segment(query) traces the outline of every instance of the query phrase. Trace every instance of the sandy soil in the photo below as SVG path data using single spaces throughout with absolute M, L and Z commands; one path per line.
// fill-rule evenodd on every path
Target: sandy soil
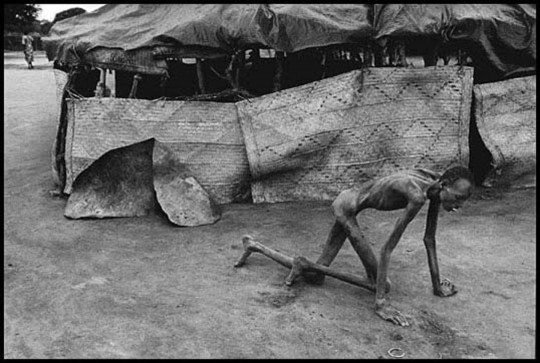
M 98 220 L 67 220 L 63 215 L 66 200 L 48 195 L 53 186 L 49 156 L 56 130 L 56 110 L 54 80 L 50 63 L 38 52 L 35 70 L 27 70 L 20 53 L 4 53 L 4 358 L 389 358 L 388 349 L 401 348 L 407 358 L 462 358 L 466 357 L 535 358 L 536 266 L 536 189 L 509 191 L 480 191 L 459 214 L 442 214 L 439 224 L 438 247 L 441 273 L 452 280 L 460 290 L 457 295 L 444 299 L 432 295 L 426 257 L 422 242 L 426 206 L 411 225 L 393 254 L 389 275 L 394 284 L 390 299 L 410 318 L 412 326 L 400 327 L 381 320 L 373 312 L 374 294 L 330 278 L 321 286 L 311 286 L 300 280 L 290 288 L 282 284 L 289 271 L 261 255 L 252 255 L 243 269 L 232 266 L 241 253 L 241 236 L 248 232 L 264 243 L 292 255 L 304 255 L 313 260 L 318 256 L 333 219 L 328 203 L 286 203 L 270 205 L 225 205 L 222 220 L 212 226 L 178 229 L 157 213 L 146 217 Z M 358 217 L 378 249 L 389 232 L 399 212 L 364 212 Z M 359 274 L 365 273 L 349 244 L 345 245 L 332 267 Z

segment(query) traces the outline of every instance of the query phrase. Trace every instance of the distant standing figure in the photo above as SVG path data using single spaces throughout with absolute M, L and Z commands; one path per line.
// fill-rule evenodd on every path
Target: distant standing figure
M 26 31 L 22 37 L 22 43 L 24 46 L 24 51 L 25 59 L 28 64 L 28 69 L 32 69 L 34 68 L 32 64 L 33 62 L 33 42 L 34 40 L 32 36 L 30 36 Z

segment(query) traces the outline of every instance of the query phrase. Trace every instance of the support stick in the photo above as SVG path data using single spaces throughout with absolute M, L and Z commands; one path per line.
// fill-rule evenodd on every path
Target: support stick
M 294 280 L 305 272 L 317 272 L 366 289 L 375 293 L 375 285 L 353 274 L 337 271 L 325 266 L 317 264 L 301 256 L 293 258 L 285 255 L 262 244 L 256 241 L 251 236 L 245 235 L 242 240 L 244 248 L 244 252 L 241 257 L 234 266 L 239 267 L 243 266 L 250 255 L 255 252 L 260 253 L 268 257 L 282 265 L 292 270 L 285 281 L 286 285 L 291 286 Z
M 245 53 L 244 51 L 240 51 L 238 52 L 237 61 L 237 65 L 235 75 L 235 82 L 238 88 L 242 87 L 241 86 L 241 73 L 243 72 L 245 64 Z
M 131 89 L 127 98 L 136 98 L 137 91 L 139 82 L 142 78 L 139 74 L 135 74 L 133 78 L 133 81 Z
M 234 69 L 237 61 L 238 55 L 239 54 L 235 53 L 231 55 L 230 61 L 228 66 L 226 69 L 226 78 L 231 86 L 233 90 L 238 90 L 239 86 L 236 82 L 236 77 L 234 77 L 233 72 Z
M 199 90 L 200 94 L 206 94 L 206 91 L 205 82 L 202 64 L 202 60 L 198 57 L 196 60 L 196 67 L 198 83 Z
M 274 79 L 274 89 L 273 87 L 274 92 L 280 91 L 282 88 L 282 83 L 284 56 L 284 52 L 276 51 L 275 53 L 276 67 Z
M 99 68 L 100 74 L 100 79 L 97 84 L 96 88 L 94 92 L 96 97 L 100 98 L 105 96 L 106 78 L 106 72 L 107 70 L 103 68 Z
M 272 259 L 282 265 L 288 268 L 292 268 L 293 264 L 293 258 L 285 255 L 277 251 L 267 247 L 260 243 L 256 241 L 250 236 L 245 235 L 242 240 L 245 251 L 234 267 L 240 267 L 244 265 L 247 259 L 253 252 L 257 252 L 262 254 Z

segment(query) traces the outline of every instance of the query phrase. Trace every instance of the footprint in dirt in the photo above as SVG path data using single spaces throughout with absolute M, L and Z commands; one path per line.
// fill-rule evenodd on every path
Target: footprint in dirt
M 422 310 L 416 315 L 417 324 L 424 333 L 425 338 L 435 349 L 441 358 L 465 358 L 485 356 L 490 354 L 489 350 L 483 343 L 473 340 L 467 336 L 460 334 L 446 324 L 443 318 L 432 312 Z
M 274 289 L 265 289 L 267 290 L 257 291 L 258 296 L 252 297 L 254 301 L 277 308 L 280 308 L 286 305 L 290 304 L 294 302 L 297 296 L 296 290 Z

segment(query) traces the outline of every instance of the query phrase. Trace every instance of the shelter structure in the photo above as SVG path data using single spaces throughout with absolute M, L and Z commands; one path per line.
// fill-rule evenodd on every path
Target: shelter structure
M 434 54 L 447 55 L 448 51 L 460 49 L 468 55 L 473 65 L 483 74 L 481 80 L 498 81 L 513 75 L 534 72 L 536 63 L 536 5 L 481 4 L 259 4 L 109 4 L 95 11 L 70 18 L 55 24 L 45 42 L 48 57 L 59 67 L 71 68 L 83 65 L 127 72 L 167 76 L 173 84 L 171 60 L 198 59 L 199 76 L 212 71 L 210 65 L 229 81 L 229 86 L 239 86 L 237 76 L 248 68 L 246 62 L 253 68 L 260 56 L 255 50 L 266 49 L 278 60 L 292 62 L 299 52 L 309 50 L 307 58 L 316 58 L 322 68 L 332 66 L 332 58 L 351 61 L 357 65 L 372 66 L 396 65 L 400 57 L 393 53 L 401 48 L 395 44 L 402 42 L 414 52 L 421 51 L 428 64 L 432 65 Z M 205 61 L 221 59 L 223 68 Z M 325 76 L 333 76 L 332 72 L 326 72 Z M 204 82 L 200 81 L 195 83 L 202 87 Z
M 58 88 L 60 113 L 57 138 L 53 150 L 53 173 L 60 188 L 67 194 L 77 193 L 77 184 L 93 190 L 91 184 L 77 181 L 96 160 L 121 147 L 123 159 L 135 152 L 142 164 L 196 178 L 218 204 L 244 200 L 257 190 L 255 201 L 310 199 L 317 195 L 329 199 L 337 192 L 320 186 L 329 178 L 347 175 L 346 183 L 407 167 L 442 167 L 451 162 L 468 163 L 480 184 L 490 170 L 492 144 L 486 147 L 471 115 L 472 83 L 485 85 L 527 75 L 536 78 L 536 5 L 498 4 L 108 4 L 96 10 L 55 23 L 44 43 L 48 58 L 54 62 Z M 335 148 L 353 134 L 342 127 L 354 128 L 357 142 L 364 134 L 370 142 L 387 147 L 375 150 L 368 145 L 361 146 L 373 151 L 369 163 L 348 151 L 344 157 L 356 167 L 338 173 L 318 164 L 322 160 L 332 160 L 325 166 L 341 164 Z M 387 109 L 408 110 L 392 121 L 376 119 L 386 111 L 376 108 L 379 96 Z M 152 184 L 146 181 L 144 195 L 150 196 L 143 209 L 152 207 Z M 411 59 L 420 57 L 427 68 L 411 67 Z M 438 153 L 441 137 L 453 153 Z M 287 108 L 287 125 L 275 118 Z M 145 152 L 124 149 L 140 143 Z M 399 154 L 411 157 L 408 162 L 395 162 Z M 299 160 L 313 168 L 295 170 Z M 293 124 L 303 128 L 305 135 L 289 128 Z M 424 108 L 415 113 L 411 99 Z M 414 137 L 423 137 L 427 144 L 413 142 Z M 169 178 L 160 172 L 160 183 Z M 376 160 L 387 160 L 384 168 Z M 262 155 L 269 155 L 272 167 Z M 325 113 L 333 119 L 325 122 Z M 260 171 L 269 167 L 270 174 Z M 443 71 L 437 65 L 450 67 Z M 290 159 L 276 160 L 285 155 Z

